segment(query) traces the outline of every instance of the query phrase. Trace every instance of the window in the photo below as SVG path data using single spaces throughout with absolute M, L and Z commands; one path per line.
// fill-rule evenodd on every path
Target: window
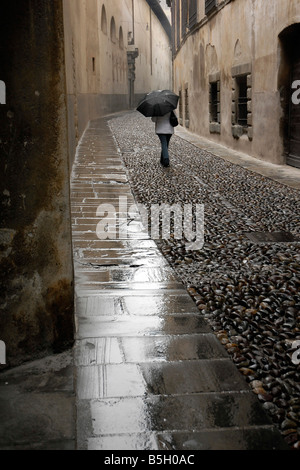
M 176 3 L 176 47 L 179 48 L 180 44 L 180 3 L 178 0 Z
M 106 36 L 107 34 L 107 20 L 105 7 L 103 4 L 102 8 L 101 17 L 101 30 Z
M 187 85 L 185 88 L 185 125 L 188 129 L 189 127 L 189 121 L 190 117 L 189 112 L 189 90 Z
M 6 86 L 4 82 L 0 80 L 0 105 L 5 105 L 6 103 Z
M 114 17 L 112 17 L 111 21 L 110 30 L 110 34 L 111 40 L 114 44 L 116 41 L 116 29 Z
M 217 6 L 217 0 L 205 0 L 205 14 L 207 15 L 211 13 Z
M 197 22 L 198 4 L 198 0 L 189 0 L 189 28 L 191 29 Z
M 247 76 L 242 76 L 240 77 L 236 77 L 236 90 L 237 94 L 236 107 L 236 123 L 241 126 L 246 127 L 248 126 L 247 116 L 248 114 L 247 106 L 248 102 L 247 93 Z
M 209 80 L 210 84 L 209 95 L 209 102 L 210 120 L 210 124 L 209 129 L 211 133 L 221 133 L 221 118 L 220 87 L 220 73 L 215 73 L 217 74 L 210 75 Z
M 232 107 L 232 131 L 233 137 L 238 139 L 243 135 L 247 134 L 250 141 L 253 137 L 252 118 L 252 83 L 251 64 L 243 64 L 245 65 L 236 66 L 232 68 L 233 83 L 232 88 L 233 88 Z
M 186 1 L 182 2 L 181 3 L 181 34 L 182 38 L 185 36 L 187 28 L 188 18 L 188 2 Z
M 182 100 L 183 96 L 181 88 L 179 91 L 179 121 L 182 126 L 183 118 L 183 111 Z
M 218 82 L 214 82 L 210 84 L 210 121 L 213 122 L 219 122 L 219 121 L 218 114 L 219 116 L 218 109 L 219 104 L 218 95 Z
M 120 27 L 119 32 L 119 45 L 120 49 L 124 49 L 124 43 L 123 32 L 122 27 Z

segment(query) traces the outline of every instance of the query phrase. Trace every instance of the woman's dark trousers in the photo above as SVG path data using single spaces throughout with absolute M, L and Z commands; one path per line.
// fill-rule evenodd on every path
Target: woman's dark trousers
M 158 134 L 158 136 L 161 142 L 162 151 L 161 156 L 161 162 L 163 166 L 169 166 L 169 152 L 168 152 L 170 140 L 172 136 L 172 134 Z

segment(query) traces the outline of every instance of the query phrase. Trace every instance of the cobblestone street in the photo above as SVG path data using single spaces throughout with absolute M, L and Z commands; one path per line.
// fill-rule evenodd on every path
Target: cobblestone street
M 241 234 L 246 229 L 250 232 L 261 230 L 257 185 L 264 193 L 274 187 L 271 197 L 291 202 L 288 229 L 294 232 L 299 221 L 294 214 L 294 205 L 299 204 L 298 191 L 259 176 L 201 150 L 181 137 L 175 136 L 170 148 L 171 167 L 165 170 L 159 163 L 160 148 L 151 123 L 135 112 L 91 122 L 79 146 L 73 172 L 72 189 L 73 227 L 77 306 L 76 310 L 77 338 L 75 353 L 77 372 L 77 434 L 79 449 L 149 449 L 197 450 L 204 449 L 266 449 L 285 448 L 284 439 L 280 440 L 277 426 L 288 431 L 289 445 L 298 443 L 298 371 L 289 356 L 291 338 L 297 340 L 297 291 L 291 294 L 293 304 L 284 306 L 288 310 L 280 313 L 294 322 L 286 333 L 286 321 L 271 325 L 265 313 L 273 308 L 264 290 L 250 296 L 246 288 L 252 275 L 259 290 L 262 273 L 258 258 L 262 246 L 252 242 Z M 160 252 L 136 212 L 129 221 L 124 208 L 120 209 L 120 199 L 130 205 L 140 202 L 145 207 L 162 203 L 205 203 L 205 244 L 201 250 L 185 252 L 184 241 L 157 241 Z M 268 245 L 270 253 L 290 253 L 294 270 L 297 263 L 297 244 Z M 242 194 L 237 182 L 242 186 L 248 180 L 248 196 L 255 195 L 256 214 L 245 205 L 246 194 Z M 278 330 L 281 362 L 277 363 L 268 353 Z M 236 193 L 225 192 L 229 187 L 229 180 Z M 291 285 L 299 281 L 293 271 Z M 261 333 L 254 330 L 253 325 L 264 328 Z M 246 271 L 244 260 L 250 263 Z M 266 287 L 270 299 L 273 293 Z M 108 132 L 107 120 L 113 135 Z M 262 271 L 266 274 L 266 260 Z M 287 275 L 287 266 L 281 276 Z M 274 321 L 279 312 L 274 311 Z
M 296 358 L 300 337 L 299 322 L 300 300 L 299 295 L 300 273 L 299 234 L 300 225 L 299 170 L 290 169 L 288 174 L 282 174 L 281 168 L 274 165 L 262 165 L 253 159 L 241 156 L 238 160 L 233 153 L 204 142 L 179 128 L 170 145 L 170 168 L 165 169 L 159 164 L 160 147 L 151 122 L 136 113 L 110 121 L 110 125 L 124 159 L 133 191 L 138 201 L 147 206 L 160 203 L 179 204 L 197 203 L 205 205 L 205 244 L 201 250 L 187 251 L 183 242 L 172 239 L 158 242 L 160 249 L 197 304 L 201 317 L 207 321 L 260 401 L 282 433 L 287 444 L 299 448 L 300 399 L 300 381 L 299 362 Z M 223 158 L 212 154 L 220 154 Z

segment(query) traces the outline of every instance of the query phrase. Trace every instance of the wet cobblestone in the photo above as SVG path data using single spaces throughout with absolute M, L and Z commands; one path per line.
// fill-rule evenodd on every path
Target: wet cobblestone
M 159 248 L 184 284 L 197 305 L 200 314 L 206 320 L 228 352 L 237 368 L 250 384 L 253 391 L 280 430 L 286 442 L 293 448 L 300 449 L 300 366 L 297 354 L 300 338 L 300 256 L 299 252 L 300 206 L 300 191 L 277 182 L 222 159 L 191 144 L 175 135 L 170 142 L 170 168 L 166 169 L 160 165 L 160 144 L 151 121 L 136 113 L 112 119 L 109 124 L 125 164 L 132 189 L 137 200 L 148 208 L 154 204 L 205 204 L 205 242 L 202 249 L 188 252 L 184 240 L 169 239 L 157 241 Z M 295 238 L 295 242 L 254 242 L 246 234 L 261 233 L 289 233 Z

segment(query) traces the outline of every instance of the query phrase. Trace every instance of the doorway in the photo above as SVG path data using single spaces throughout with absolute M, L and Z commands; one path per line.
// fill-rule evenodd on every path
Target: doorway
M 292 87 L 295 82 L 300 80 L 300 52 L 299 48 L 300 40 L 300 23 L 292 25 L 284 30 L 279 36 L 281 43 L 281 62 L 279 72 L 279 88 L 281 96 L 281 101 L 283 109 L 283 115 L 281 128 L 284 142 L 284 149 L 286 164 L 295 167 L 300 168 L 300 105 L 299 100 L 294 99 L 296 90 Z

